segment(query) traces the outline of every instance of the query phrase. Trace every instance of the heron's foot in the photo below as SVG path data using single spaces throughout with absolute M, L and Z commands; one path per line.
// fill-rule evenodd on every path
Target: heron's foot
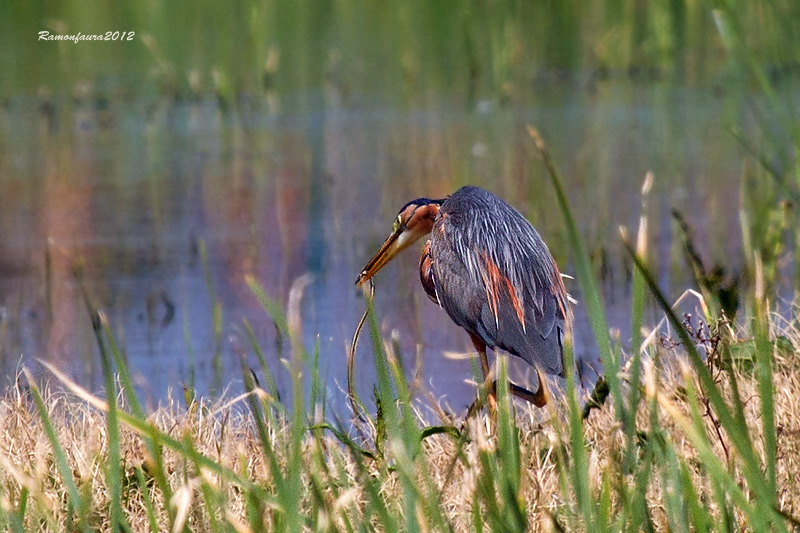
M 535 393 L 525 388 L 510 382 L 509 383 L 509 389 L 510 393 L 517 397 L 527 401 L 540 408 L 545 406 L 548 402 L 548 396 L 546 388 L 543 382 L 541 380 L 539 386 Z
M 536 370 L 538 382 L 538 388 L 536 392 L 532 392 L 525 388 L 515 384 L 509 381 L 509 389 L 512 394 L 531 403 L 540 408 L 545 406 L 548 402 L 549 395 L 546 382 L 540 372 Z
M 535 393 L 526 388 L 509 381 L 509 392 L 513 395 L 534 405 L 540 408 L 547 405 L 549 396 L 546 385 L 543 379 L 539 375 L 539 386 Z M 486 385 L 487 393 L 487 401 L 491 415 L 496 416 L 497 409 L 496 388 L 496 381 L 492 381 L 490 384 Z M 469 407 L 466 418 L 470 418 L 476 411 L 483 407 L 482 397 L 478 397 Z
M 539 372 L 537 370 L 537 375 L 539 382 L 539 386 L 535 393 L 527 389 L 508 380 L 509 391 L 512 395 L 528 402 L 540 408 L 545 406 L 548 402 L 549 396 L 546 383 Z M 492 422 L 496 425 L 497 413 L 496 381 L 491 374 L 484 385 L 486 392 L 486 402 L 489 408 L 489 412 Z M 465 418 L 465 422 L 484 406 L 483 397 L 479 396 L 470 406 Z

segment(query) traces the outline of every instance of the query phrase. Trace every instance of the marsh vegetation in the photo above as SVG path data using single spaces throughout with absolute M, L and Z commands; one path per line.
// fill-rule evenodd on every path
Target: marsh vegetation
M 706 2 L 465 2 L 452 7 L 420 0 L 379 6 L 356 1 L 298 3 L 264 0 L 238 4 L 118 2 L 101 10 L 82 2 L 16 3 L 3 8 L 0 88 L 0 359 L 8 379 L 0 404 L 0 528 L 15 530 L 410 530 L 791 530 L 800 527 L 797 310 L 794 304 L 798 270 L 800 4 L 791 0 Z M 396 209 L 411 197 L 442 197 L 467 182 L 483 186 L 512 201 L 542 233 L 562 270 L 574 274 L 569 290 L 580 301 L 569 355 L 599 370 L 603 403 L 593 407 L 572 375 L 547 410 L 536 411 L 510 400 L 502 389 L 496 425 L 482 415 L 464 423 L 463 412 L 475 393 L 471 361 L 441 357 L 467 348 L 467 339 L 418 289 L 413 257 L 387 268 L 367 321 L 370 340 L 359 343 L 357 385 L 368 414 L 353 418 L 344 393 L 346 348 L 366 301 L 351 287 L 359 268 L 387 232 Z M 132 42 L 36 42 L 42 28 L 55 33 L 136 31 Z M 695 290 L 672 312 L 671 305 L 689 289 Z M 517 371 L 501 360 L 500 373 Z

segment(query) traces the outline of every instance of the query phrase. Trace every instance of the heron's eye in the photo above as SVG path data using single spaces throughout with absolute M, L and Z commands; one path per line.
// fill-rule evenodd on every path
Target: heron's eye
M 402 226 L 402 222 L 401 217 L 399 214 L 398 216 L 394 222 L 393 227 L 393 232 L 397 232 Z

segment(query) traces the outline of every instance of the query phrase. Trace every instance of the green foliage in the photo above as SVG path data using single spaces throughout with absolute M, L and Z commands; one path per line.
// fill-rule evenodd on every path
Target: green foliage
M 29 382 L 35 405 L 43 424 L 49 442 L 53 449 L 60 474 L 68 495 L 68 507 L 66 528 L 87 531 L 91 531 L 88 522 L 88 511 L 84 497 L 80 495 L 67 458 L 63 448 L 58 440 L 42 397 L 29 372 L 26 376 Z M 19 522 L 23 522 L 24 515 L 19 518 Z M 74 523 L 76 513 L 78 520 Z
M 687 80 L 691 82 L 726 79 L 728 71 L 736 72 L 738 63 L 719 61 L 723 49 L 746 52 L 748 64 L 768 65 L 777 74 L 797 63 L 800 8 L 791 0 L 773 2 L 715 1 L 712 17 L 708 3 L 685 0 L 650 3 L 632 0 L 538 2 L 498 1 L 460 1 L 446 4 L 417 0 L 381 4 L 380 8 L 364 0 L 291 2 L 284 0 L 246 0 L 232 5 L 182 0 L 160 4 L 145 4 L 128 0 L 99 7 L 74 0 L 62 2 L 11 2 L 0 19 L 0 34 L 4 35 L 4 52 L 0 57 L 0 70 L 10 74 L 0 79 L 0 97 L 24 94 L 81 95 L 88 86 L 91 97 L 137 94 L 152 98 L 160 95 L 195 98 L 213 94 L 225 107 L 243 94 L 277 93 L 302 106 L 307 95 L 329 84 L 356 94 L 368 94 L 383 98 L 420 98 L 440 88 L 466 102 L 486 97 L 500 100 L 529 96 L 536 78 L 581 71 L 600 76 L 628 75 L 637 78 Z M 60 35 L 135 31 L 130 41 L 72 42 L 37 41 L 40 30 Z M 771 73 L 766 70 L 755 76 L 759 83 Z M 715 25 L 722 29 L 723 40 L 715 38 Z
M 84 7 L 81 3 L 12 3 L 0 26 L 16 53 L 0 55 L 0 69 L 23 75 L 2 77 L 0 95 L 32 91 L 72 91 L 77 83 L 91 79 L 96 93 L 137 91 L 197 96 L 211 91 L 223 102 L 243 92 L 276 91 L 287 96 L 345 79 L 355 85 L 377 84 L 374 93 L 426 94 L 426 88 L 450 85 L 467 100 L 481 94 L 507 97 L 534 77 L 538 68 L 664 70 L 678 76 L 692 76 L 687 57 L 715 56 L 721 45 L 727 63 L 720 67 L 734 84 L 756 87 L 768 97 L 764 107 L 751 110 L 760 128 L 759 140 L 746 139 L 733 127 L 749 162 L 742 188 L 742 231 L 748 283 L 736 284 L 736 307 L 727 287 L 702 262 L 684 221 L 686 256 L 715 319 L 738 308 L 747 319 L 748 339 L 725 339 L 718 359 L 707 361 L 659 288 L 648 262 L 645 205 L 637 245 L 625 242 L 633 262 L 631 340 L 628 364 L 622 369 L 622 352 L 611 342 L 603 302 L 584 240 L 557 170 L 537 132 L 536 140 L 556 192 L 586 308 L 607 375 L 591 409 L 581 404 L 573 374 L 567 376 L 563 411 L 553 408 L 547 425 L 559 482 L 559 500 L 538 513 L 547 515 L 557 529 L 603 531 L 654 531 L 660 523 L 674 531 L 786 530 L 800 526 L 778 497 L 778 428 L 776 423 L 775 356 L 797 355 L 791 340 L 769 336 L 768 317 L 788 231 L 796 231 L 800 176 L 797 160 L 800 134 L 792 104 L 778 96 L 768 66 L 782 67 L 800 62 L 800 4 L 787 0 L 769 2 L 713 1 L 710 13 L 705 3 L 676 0 L 663 3 L 611 0 L 589 5 L 565 1 L 547 12 L 541 4 L 520 2 L 464 3 L 450 9 L 422 0 L 376 8 L 362 1 L 299 4 L 266 0 L 233 4 L 119 3 L 107 10 Z M 243 359 L 241 372 L 248 391 L 246 416 L 256 436 L 258 457 L 231 463 L 202 452 L 199 439 L 189 431 L 176 438 L 147 417 L 110 326 L 84 293 L 103 364 L 105 401 L 89 396 L 61 376 L 63 382 L 106 417 L 104 455 L 97 461 L 106 497 L 97 502 L 91 480 L 79 479 L 34 378 L 27 374 L 33 406 L 46 436 L 63 501 L 52 502 L 27 486 L 0 486 L 0 528 L 19 531 L 39 527 L 89 531 L 103 526 L 114 531 L 131 530 L 129 498 L 136 493 L 148 529 L 230 531 L 235 522 L 227 512 L 234 497 L 240 497 L 250 530 L 449 531 L 455 527 L 443 496 L 455 470 L 476 467 L 468 517 L 475 531 L 521 531 L 532 527 L 525 489 L 534 450 L 528 448 L 506 384 L 504 364 L 500 365 L 496 430 L 485 436 L 476 425 L 457 428 L 448 422 L 422 428 L 396 347 L 386 348 L 370 298 L 365 302 L 375 370 L 374 411 L 351 423 L 331 419 L 319 372 L 319 347 L 307 352 L 289 309 L 271 298 L 254 279 L 247 280 L 281 335 L 291 343 L 291 401 L 283 403 L 252 329 L 244 323 L 266 389 Z M 641 333 L 648 298 L 656 302 L 686 354 L 680 407 L 674 391 L 660 390 L 661 352 L 644 344 Z M 81 45 L 38 43 L 35 50 L 21 44 L 42 29 L 91 32 L 132 23 L 139 33 L 131 46 L 91 48 L 96 60 L 87 63 Z M 598 450 L 587 430 L 587 418 L 603 415 L 622 431 L 616 445 Z M 435 438 L 453 446 L 447 480 L 434 480 L 427 439 Z M 218 366 L 223 316 L 201 242 Z M 742 375 L 755 377 L 759 428 L 747 426 L 746 401 L 739 389 Z M 131 431 L 142 441 L 148 461 L 132 466 L 122 452 L 122 432 Z M 166 449 L 180 456 L 186 485 L 175 486 L 164 458 Z M 190 414 L 208 416 L 189 386 L 186 401 Z M 248 469 L 249 460 L 263 465 L 264 477 L 254 478 Z M 707 36 L 712 23 L 719 30 L 720 45 Z M 690 442 L 694 457 L 680 452 L 683 440 Z M 185 503 L 191 487 L 198 489 L 194 504 Z M 396 486 L 402 497 L 386 492 L 387 481 Z M 572 368 L 572 346 L 566 345 L 565 360 Z M 756 21 L 760 32 L 746 32 Z M 379 66 L 384 77 L 371 76 Z

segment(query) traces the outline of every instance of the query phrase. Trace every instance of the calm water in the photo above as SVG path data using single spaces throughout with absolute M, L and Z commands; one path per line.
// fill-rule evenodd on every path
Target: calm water
M 566 178 L 575 210 L 603 279 L 610 321 L 625 345 L 629 332 L 628 273 L 617 227 L 637 223 L 640 208 L 639 191 L 647 170 L 657 176 L 650 209 L 654 259 L 662 283 L 674 297 L 688 286 L 669 209 L 680 208 L 692 224 L 705 259 L 736 266 L 740 252 L 739 181 L 747 157 L 724 126 L 741 122 L 739 100 L 706 89 L 615 80 L 588 85 L 554 82 L 545 85 L 525 108 L 483 100 L 464 108 L 434 97 L 428 107 L 377 105 L 344 97 L 333 89 L 309 97 L 311 111 L 295 112 L 264 96 L 221 108 L 214 99 L 191 102 L 156 100 L 42 102 L 35 98 L 10 99 L 0 113 L 0 365 L 9 384 L 19 363 L 37 368 L 36 359 L 51 361 L 90 388 L 99 389 L 102 378 L 90 323 L 71 272 L 75 260 L 85 261 L 89 291 L 109 317 L 144 396 L 154 403 L 194 377 L 201 393 L 241 387 L 240 355 L 257 368 L 242 321 L 249 320 L 284 393 L 288 384 L 281 357 L 289 355 L 273 324 L 243 280 L 251 274 L 285 306 L 292 283 L 304 273 L 313 276 L 301 304 L 303 338 L 308 349 L 319 343 L 321 369 L 332 405 L 344 404 L 345 352 L 365 303 L 352 282 L 383 240 L 399 207 L 416 196 L 441 197 L 468 183 L 483 186 L 508 200 L 535 224 L 565 273 L 571 271 L 565 234 L 551 187 L 524 128 L 527 123 L 539 127 Z M 376 278 L 378 319 L 387 337 L 395 332 L 410 374 L 419 349 L 427 390 L 461 410 L 473 397 L 471 362 L 444 358 L 442 352 L 467 352 L 469 337 L 426 297 L 418 283 L 418 252 L 407 251 Z M 358 389 L 367 396 L 373 383 L 372 358 L 367 335 L 359 351 Z M 577 307 L 576 353 L 594 359 L 590 330 Z M 222 305 L 222 334 L 214 337 L 212 290 Z M 211 288 L 207 285 L 201 250 L 205 244 Z M 576 280 L 567 288 L 581 300 Z

